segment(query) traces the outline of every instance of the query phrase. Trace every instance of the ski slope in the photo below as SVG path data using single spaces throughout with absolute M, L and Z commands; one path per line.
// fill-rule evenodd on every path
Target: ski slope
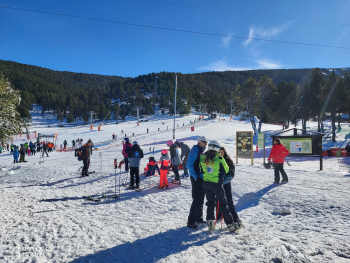
M 290 180 L 288 184 L 275 185 L 273 171 L 263 168 L 262 152 L 254 153 L 254 165 L 247 159 L 239 159 L 232 185 L 234 202 L 245 227 L 237 234 L 228 233 L 225 225 L 218 222 L 214 233 L 210 236 L 205 225 L 201 225 L 197 231 L 185 227 L 192 199 L 189 179 L 182 179 L 184 186 L 172 185 L 164 191 L 154 188 L 158 183 L 159 177 L 141 178 L 142 192 L 129 191 L 120 186 L 120 199 L 103 198 L 101 202 L 88 201 L 84 197 L 92 196 L 113 195 L 116 188 L 119 195 L 119 183 L 128 182 L 128 175 L 114 170 L 113 159 L 122 160 L 122 148 L 121 139 L 109 144 L 113 133 L 121 137 L 121 129 L 129 136 L 134 133 L 145 154 L 140 170 L 145 167 L 154 147 L 156 160 L 160 157 L 159 150 L 166 148 L 166 141 L 172 138 L 173 118 L 151 116 L 148 121 L 139 125 L 132 119 L 124 123 L 103 125 L 99 133 L 96 127 L 91 131 L 87 125 L 59 127 L 56 122 L 49 128 L 41 116 L 33 114 L 33 122 L 30 130 L 50 134 L 57 132 L 59 145 L 66 139 L 69 143 L 74 139 L 82 138 L 85 142 L 90 138 L 96 143 L 105 142 L 91 157 L 91 168 L 95 173 L 81 179 L 79 169 L 83 165 L 74 156 L 74 152 L 54 152 L 39 165 L 39 155 L 26 157 L 27 162 L 14 164 L 12 156 L 6 152 L 0 155 L 0 212 L 0 262 L 209 262 L 350 262 L 350 172 L 349 168 L 350 158 L 324 157 L 324 171 L 319 171 L 319 158 L 286 158 L 291 166 L 284 166 Z M 205 136 L 210 140 L 216 139 L 227 149 L 230 156 L 235 160 L 235 132 L 251 130 L 251 123 L 234 119 L 231 123 L 227 116 L 225 121 L 211 120 L 196 126 L 194 133 L 188 128 L 176 130 L 176 138 L 185 142 L 192 148 L 198 136 Z M 327 146 L 345 146 L 350 140 L 349 135 L 339 134 L 340 141 L 332 144 L 327 137 L 323 144 Z M 199 116 L 191 115 L 175 119 L 180 128 Z M 263 129 L 269 135 L 280 130 L 280 126 L 263 124 Z M 291 215 L 276 214 L 272 211 L 276 209 L 290 209 Z M 267 140 L 267 157 L 272 140 Z M 15 144 L 25 141 L 22 136 Z M 315 124 L 308 124 L 312 130 Z M 150 134 L 145 134 L 148 127 Z

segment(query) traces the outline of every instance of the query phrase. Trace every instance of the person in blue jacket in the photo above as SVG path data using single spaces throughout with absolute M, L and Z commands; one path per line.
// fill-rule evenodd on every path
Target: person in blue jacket
M 19 152 L 16 146 L 14 146 L 13 156 L 14 158 L 14 163 L 18 163 Z
M 203 219 L 203 208 L 205 193 L 203 187 L 203 175 L 200 170 L 200 158 L 203 153 L 205 149 L 207 144 L 207 140 L 204 136 L 200 136 L 197 140 L 197 145 L 194 145 L 190 151 L 187 162 L 187 168 L 189 172 L 192 186 L 192 199 L 193 199 L 188 218 L 187 225 L 190 228 L 196 229 L 198 227 L 196 223 L 207 223 Z

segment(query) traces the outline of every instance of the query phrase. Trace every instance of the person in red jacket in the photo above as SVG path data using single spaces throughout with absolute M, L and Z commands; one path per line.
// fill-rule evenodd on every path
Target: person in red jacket
M 272 161 L 270 160 L 273 159 L 274 172 L 275 178 L 275 183 L 279 183 L 280 179 L 280 174 L 279 174 L 281 171 L 282 178 L 282 182 L 288 182 L 288 178 L 286 173 L 283 168 L 284 160 L 284 159 L 289 153 L 288 148 L 287 150 L 281 142 L 279 138 L 275 138 L 274 140 L 274 144 L 272 148 L 271 152 L 269 156 L 268 161 Z

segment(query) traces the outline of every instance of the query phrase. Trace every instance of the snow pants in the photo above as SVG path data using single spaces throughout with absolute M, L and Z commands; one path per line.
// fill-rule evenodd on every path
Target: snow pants
M 89 159 L 87 158 L 83 158 L 83 166 L 84 164 L 82 171 L 82 176 L 87 176 L 88 174 Z
M 134 186 L 134 183 L 136 183 L 136 188 L 139 188 L 140 181 L 139 172 L 139 167 L 130 167 L 130 186 Z M 135 176 L 135 181 L 134 179 Z
M 189 224 L 193 224 L 197 221 L 198 222 L 202 222 L 203 220 L 203 206 L 204 202 L 205 192 L 203 188 L 203 179 L 199 177 L 195 180 L 191 175 L 190 178 L 192 186 L 192 198 L 193 200 L 191 205 L 190 212 L 188 218 L 188 222 Z
M 178 165 L 173 165 L 172 169 L 175 175 L 175 181 L 180 181 L 180 178 L 178 169 Z
M 46 150 L 43 150 L 42 157 L 44 157 L 45 152 L 48 158 L 49 156 Z
M 125 171 L 128 172 L 129 170 L 129 164 L 128 157 L 124 157 Z
M 206 206 L 207 204 L 207 220 L 215 220 L 215 216 L 214 212 L 216 205 L 216 203 L 219 203 L 219 208 L 222 212 L 224 219 L 225 223 L 228 225 L 233 223 L 233 218 L 228 207 L 224 189 L 222 184 L 212 182 L 204 181 L 203 182 L 203 187 L 206 195 L 207 201 Z
M 280 178 L 280 174 L 278 173 L 281 173 L 283 181 L 288 181 L 288 178 L 286 173 L 283 168 L 284 163 L 273 163 L 274 168 L 275 182 L 278 182 L 279 184 Z
M 18 163 L 18 157 L 14 157 L 14 163 Z
M 182 164 L 183 166 L 184 172 L 184 176 L 187 176 L 188 174 L 187 163 L 188 157 L 185 157 L 185 158 Z
M 160 180 L 159 185 L 163 186 L 164 185 L 168 185 L 167 174 L 168 170 L 164 170 L 160 169 Z
M 224 185 L 223 186 L 224 189 L 227 202 L 230 212 L 232 215 L 234 222 L 238 222 L 237 221 L 239 218 L 237 213 L 233 202 L 232 195 L 231 182 Z M 220 220 L 222 216 L 222 212 L 220 208 L 219 209 L 217 217 L 217 220 Z
M 20 154 L 20 161 L 18 162 L 25 162 L 25 155 L 24 154 Z

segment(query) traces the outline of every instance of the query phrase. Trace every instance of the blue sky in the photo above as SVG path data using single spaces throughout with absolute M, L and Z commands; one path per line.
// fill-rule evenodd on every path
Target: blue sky
M 280 1 L 274 0 L 237 1 L 181 0 L 144 0 L 56 1 L 29 1 L 1 0 L 0 6 L 32 10 L 119 22 L 115 23 L 4 8 L 0 8 L 0 59 L 44 67 L 55 70 L 131 77 L 161 71 L 188 73 L 197 73 L 209 71 L 290 68 L 305 68 L 322 67 L 327 68 L 350 67 L 350 1 L 346 0 L 323 1 L 309 0 Z M 301 45 L 255 40 L 247 38 L 292 42 L 340 47 L 348 49 L 339 48 Z M 165 28 L 178 30 L 165 30 L 156 28 Z M 201 32 L 192 33 L 183 31 Z

